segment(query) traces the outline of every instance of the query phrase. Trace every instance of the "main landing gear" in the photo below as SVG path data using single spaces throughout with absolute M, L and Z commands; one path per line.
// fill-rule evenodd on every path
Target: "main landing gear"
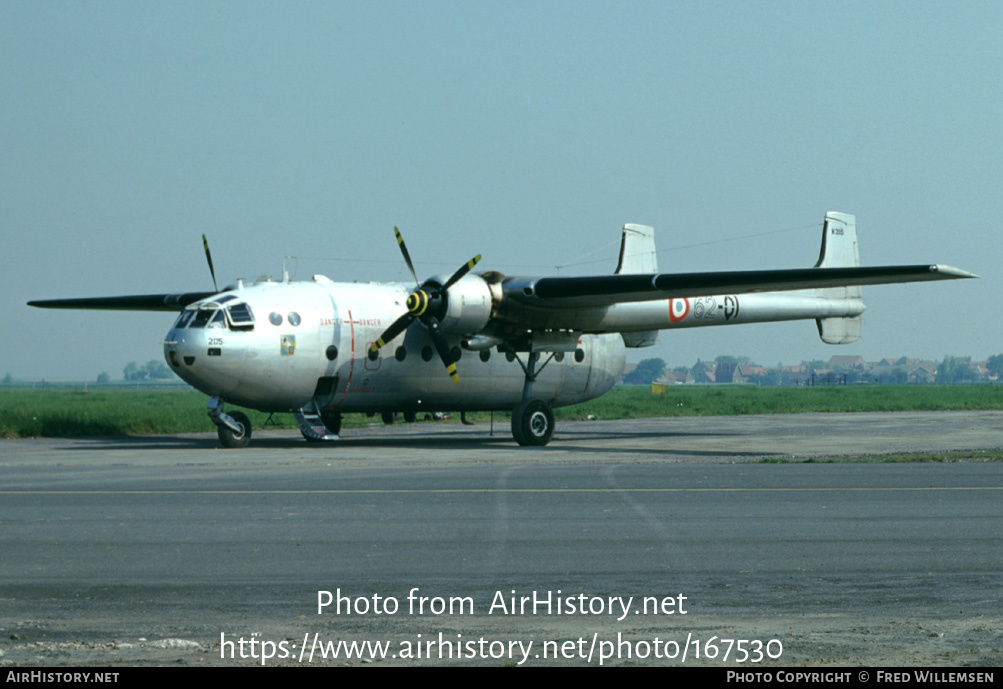
M 511 424 L 513 436 L 520 446 L 543 446 L 549 443 L 553 436 L 555 428 L 555 418 L 550 405 L 541 399 L 532 397 L 532 387 L 538 375 L 554 356 L 553 353 L 539 368 L 539 351 L 529 351 L 527 365 L 523 363 L 511 348 L 509 350 L 523 369 L 525 377 L 523 398 L 512 411 Z
M 555 422 L 553 411 L 547 403 L 540 399 L 533 398 L 522 400 L 513 410 L 511 422 L 512 434 L 520 446 L 542 446 L 548 444 L 554 434 Z

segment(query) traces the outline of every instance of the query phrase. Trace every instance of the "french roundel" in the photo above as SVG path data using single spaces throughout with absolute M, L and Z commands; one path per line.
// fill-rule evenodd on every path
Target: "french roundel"
M 679 322 L 686 318 L 689 313 L 690 308 L 688 299 L 684 298 L 679 299 L 671 299 L 669 305 L 669 317 L 672 322 Z

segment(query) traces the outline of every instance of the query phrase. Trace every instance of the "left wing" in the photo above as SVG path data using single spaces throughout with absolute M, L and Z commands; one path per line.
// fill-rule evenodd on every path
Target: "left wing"
M 175 312 L 183 310 L 187 305 L 215 295 L 217 292 L 190 292 L 188 293 L 141 295 L 43 300 L 28 301 L 26 305 L 42 308 L 81 309 L 100 310 L 158 311 Z

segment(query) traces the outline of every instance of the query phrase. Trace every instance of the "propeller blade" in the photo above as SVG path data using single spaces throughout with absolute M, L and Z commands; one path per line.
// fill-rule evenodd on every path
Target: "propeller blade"
M 214 269 L 210 251 L 206 236 L 205 234 L 202 234 L 203 244 L 211 275 L 213 280 L 214 286 L 215 291 L 218 292 L 218 289 L 214 272 Z
M 401 234 L 395 225 L 394 231 L 397 242 L 400 248 L 406 263 L 417 285 L 419 284 L 410 256 Z
M 458 269 L 453 275 L 441 288 L 440 292 L 446 290 L 454 284 L 475 266 L 481 259 L 481 255 L 479 254 Z
M 458 374 L 455 362 L 447 340 L 445 336 L 442 332 L 438 321 L 435 317 L 431 316 L 424 321 L 428 329 L 429 334 L 446 368 L 447 372 L 454 383 L 458 383 Z
M 387 330 L 370 346 L 370 351 L 374 353 L 391 341 L 407 328 L 413 319 L 413 316 L 409 313 L 405 313 L 387 328 Z

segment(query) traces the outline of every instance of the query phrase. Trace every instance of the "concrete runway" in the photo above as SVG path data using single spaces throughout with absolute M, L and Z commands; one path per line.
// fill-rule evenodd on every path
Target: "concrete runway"
M 694 654 L 711 638 L 749 640 L 732 646 L 728 666 L 757 643 L 772 664 L 996 665 L 1003 661 L 1003 500 L 1003 464 L 997 462 L 927 463 L 757 463 L 763 459 L 956 450 L 991 450 L 1003 447 L 1003 414 L 995 411 L 899 414 L 832 414 L 561 423 L 554 444 L 531 450 L 516 447 L 504 427 L 427 424 L 347 432 L 342 443 L 309 446 L 292 431 L 258 432 L 248 450 L 219 450 L 210 434 L 126 439 L 12 440 L 0 442 L 0 664 L 259 664 L 263 647 L 275 653 L 268 665 L 298 664 L 300 649 L 325 641 L 387 642 L 389 651 L 373 664 L 597 664 L 605 648 L 604 664 L 681 664 L 681 648 L 689 649 L 686 663 L 722 664 Z M 341 591 L 344 608 L 317 614 L 318 591 Z M 546 605 L 510 610 L 533 591 Z M 400 657 L 431 641 L 422 658 Z M 452 597 L 454 614 L 435 614 Z M 662 605 L 658 613 L 641 605 L 645 598 Z M 422 615 L 412 606 L 427 597 Z M 376 609 L 396 601 L 396 612 Z

